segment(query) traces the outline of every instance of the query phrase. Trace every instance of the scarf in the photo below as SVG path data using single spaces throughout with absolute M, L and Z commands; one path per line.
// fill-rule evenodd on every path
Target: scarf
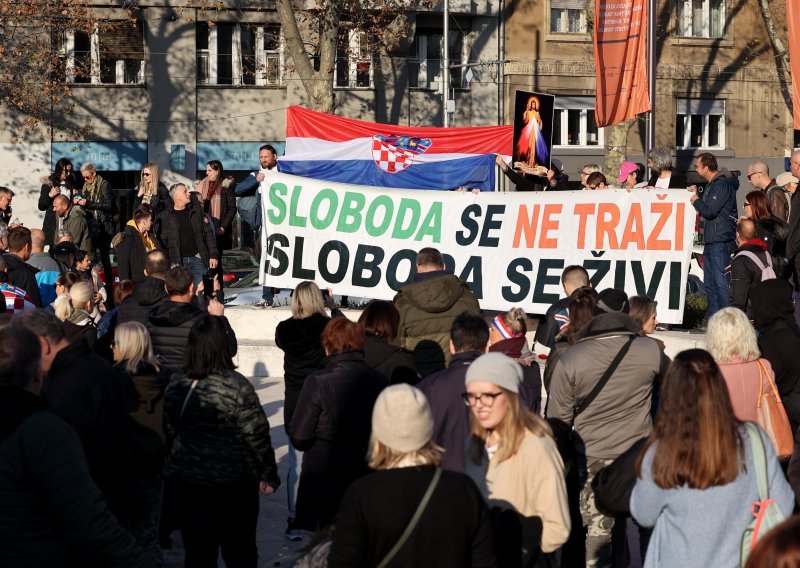
M 206 211 L 218 224 L 221 219 L 221 210 L 222 180 L 218 179 L 216 182 L 212 182 L 206 177 L 207 191 L 203 197 L 206 204 Z
M 136 231 L 139 236 L 146 251 L 149 252 L 157 248 L 147 232 L 141 232 L 133 219 L 132 219 L 127 222 L 126 226 L 132 227 Z

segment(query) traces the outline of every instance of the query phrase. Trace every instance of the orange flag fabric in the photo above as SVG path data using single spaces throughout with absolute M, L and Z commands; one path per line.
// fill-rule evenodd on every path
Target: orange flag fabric
M 800 7 L 797 0 L 787 0 L 786 5 L 786 14 L 787 18 L 790 65 L 792 84 L 793 128 L 796 130 L 800 129 L 800 37 L 797 36 L 800 34 Z
M 596 99 L 595 112 L 598 126 L 610 126 L 622 122 L 650 109 L 647 71 L 646 38 L 647 29 L 646 0 L 596 0 L 594 19 L 594 52 L 596 72 Z

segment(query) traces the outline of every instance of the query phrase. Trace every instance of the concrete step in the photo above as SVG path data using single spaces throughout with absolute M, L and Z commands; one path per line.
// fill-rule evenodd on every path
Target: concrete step
M 266 340 L 239 339 L 237 331 L 238 351 L 233 361 L 237 366 L 239 372 L 248 377 L 282 377 L 284 352 L 276 346 L 274 341 Z
M 255 309 L 250 306 L 233 306 L 225 308 L 225 313 L 239 340 L 270 341 L 275 342 L 275 328 L 279 322 L 292 317 L 290 306 L 284 306 L 272 308 Z M 343 310 L 344 315 L 355 322 L 361 314 L 361 310 Z

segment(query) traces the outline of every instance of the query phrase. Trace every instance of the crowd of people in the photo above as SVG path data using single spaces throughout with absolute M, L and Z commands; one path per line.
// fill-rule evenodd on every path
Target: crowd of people
M 229 245 L 237 194 L 246 197 L 275 163 L 274 148 L 261 148 L 261 169 L 238 185 L 212 160 L 197 190 L 178 183 L 167 190 L 154 163 L 144 166 L 132 218 L 115 233 L 116 212 L 107 183 L 90 163 L 80 168 L 85 184 L 76 183 L 71 162 L 60 159 L 38 203 L 46 213 L 42 229 L 29 229 L 10 220 L 10 197 L 0 189 L 0 213 L 7 222 L 0 262 L 0 287 L 7 302 L 0 327 L 0 566 L 158 566 L 180 530 L 187 568 L 216 566 L 219 554 L 228 567 L 256 567 L 260 495 L 273 495 L 285 481 L 287 509 L 286 539 L 309 543 L 296 558 L 296 566 L 627 566 L 632 531 L 636 530 L 644 565 L 787 566 L 800 559 L 795 513 L 800 497 L 800 332 L 796 319 L 792 235 L 800 210 L 792 205 L 800 154 L 792 157 L 793 174 L 774 184 L 764 163 L 755 162 L 747 173 L 753 187 L 740 218 L 735 201 L 736 180 L 707 153 L 697 157 L 697 172 L 709 185 L 689 198 L 705 222 L 708 309 L 707 346 L 667 357 L 664 344 L 652 336 L 658 324 L 658 303 L 611 288 L 595 291 L 585 268 L 571 265 L 562 272 L 563 297 L 545 313 L 529 343 L 530 318 L 520 307 L 487 316 L 467 284 L 446 268 L 441 251 L 425 247 L 417 253 L 413 277 L 390 301 L 372 300 L 354 322 L 335 306 L 333 293 L 308 280 L 291 291 L 291 316 L 277 324 L 274 343 L 284 353 L 284 427 L 289 438 L 287 478 L 280 479 L 267 417 L 253 384 L 236 370 L 237 339 L 221 301 L 220 254 Z M 648 182 L 641 164 L 624 163 L 618 179 L 630 188 L 685 186 L 658 147 L 647 159 L 655 174 Z M 766 398 L 779 402 L 795 440 L 793 453 L 777 443 L 760 409 Z M 755 538 L 747 531 L 760 507 L 772 511 Z M 121 282 L 113 286 L 106 256 L 117 251 Z M 590 190 L 601 173 L 589 164 L 581 172 Z M 265 288 L 260 308 L 272 305 L 274 291 Z

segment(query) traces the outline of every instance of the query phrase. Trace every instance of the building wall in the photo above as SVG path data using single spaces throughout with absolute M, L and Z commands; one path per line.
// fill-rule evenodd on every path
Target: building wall
M 677 98 L 713 98 L 725 100 L 725 148 L 712 150 L 724 166 L 743 171 L 754 158 L 765 158 L 773 172 L 783 170 L 784 158 L 794 142 L 790 115 L 776 68 L 776 61 L 757 2 L 729 1 L 726 6 L 726 31 L 722 39 L 688 38 L 677 37 L 677 2 L 673 0 L 658 0 L 657 16 L 656 144 L 675 148 Z M 506 3 L 506 62 L 505 67 L 506 123 L 513 121 L 513 98 L 515 89 L 533 90 L 553 94 L 595 96 L 595 80 L 592 39 L 589 34 L 550 34 L 550 0 L 512 0 Z M 571 178 L 576 179 L 581 166 L 589 161 L 602 163 L 603 149 L 559 149 L 554 150 L 554 156 L 562 159 Z M 628 158 L 643 162 L 644 123 L 634 126 L 630 131 L 627 148 Z M 675 151 L 676 164 L 679 169 L 691 169 L 692 158 L 698 151 Z M 785 14 L 776 9 L 773 14 L 777 28 L 785 30 Z M 749 187 L 745 179 L 741 179 L 743 187 Z
M 139 16 L 145 20 L 145 85 L 73 85 L 74 110 L 71 115 L 58 117 L 74 127 L 88 122 L 93 131 L 92 140 L 103 142 L 135 142 L 147 145 L 147 161 L 157 162 L 167 182 L 195 180 L 198 142 L 251 142 L 255 152 L 261 143 L 285 141 L 286 108 L 306 103 L 305 91 L 287 54 L 281 87 L 231 86 L 197 86 L 197 23 L 216 17 L 221 21 L 235 17 L 222 12 L 175 8 L 158 1 L 140 5 Z M 407 57 L 374 56 L 374 89 L 336 89 L 337 115 L 371 121 L 422 126 L 442 124 L 442 97 L 429 90 L 410 89 Z M 466 42 L 471 46 L 470 61 L 494 61 L 493 65 L 478 65 L 473 68 L 475 77 L 469 89 L 455 91 L 456 109 L 451 124 L 455 126 L 497 125 L 500 100 L 498 56 L 499 0 L 453 0 L 450 13 L 461 22 L 468 22 Z M 20 137 L 18 120 L 8 113 L 0 113 L 0 183 L 13 187 L 17 193 L 14 205 L 27 225 L 38 226 L 42 215 L 35 206 L 41 182 L 58 156 L 52 155 L 51 143 L 77 140 L 72 135 L 41 128 Z M 251 8 L 260 10 L 237 15 L 248 21 L 277 22 L 277 15 L 254 3 Z M 172 168 L 171 155 L 176 146 L 186 150 L 183 168 Z M 122 18 L 124 12 L 111 8 L 96 8 L 103 18 Z M 435 12 L 419 15 L 417 20 L 435 24 L 443 17 Z M 254 157 L 252 167 L 259 165 Z

